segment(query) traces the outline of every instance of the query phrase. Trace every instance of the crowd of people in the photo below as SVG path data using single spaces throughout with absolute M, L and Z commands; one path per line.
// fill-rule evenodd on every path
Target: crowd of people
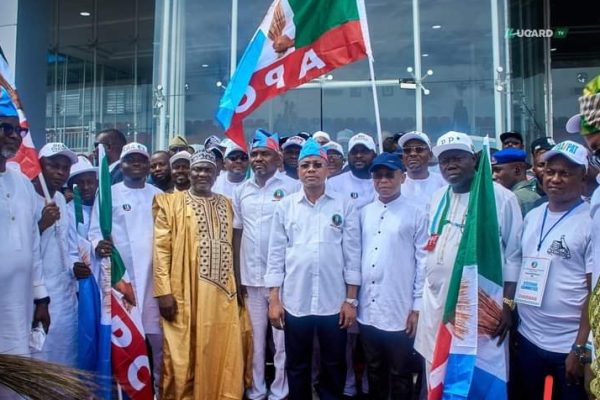
M 42 175 L 31 182 L 9 163 L 21 144 L 23 133 L 13 104 L 0 104 L 0 319 L 0 353 L 25 355 L 76 368 L 78 280 L 98 275 L 98 262 L 117 249 L 131 278 L 152 363 L 152 377 L 157 399 L 312 399 L 314 391 L 321 400 L 344 398 L 395 399 L 424 398 L 430 378 L 435 343 L 463 230 L 473 181 L 480 160 L 469 134 L 450 131 L 433 143 L 425 132 L 396 134 L 379 155 L 373 137 L 362 132 L 351 137 L 346 149 L 322 131 L 284 137 L 259 129 L 246 149 L 228 139 L 209 137 L 203 145 L 192 145 L 177 135 L 167 149 L 150 153 L 142 143 L 128 143 L 122 132 L 112 128 L 97 134 L 95 144 L 105 149 L 112 181 L 112 235 L 105 240 L 99 215 L 97 154 L 78 155 L 61 143 L 48 143 L 38 151 Z M 595 328 L 597 303 L 592 290 L 598 276 L 600 190 L 596 190 L 600 144 L 600 94 L 596 91 L 581 98 L 582 112 L 572 129 L 582 134 L 588 147 L 570 140 L 555 144 L 549 136 L 533 140 L 527 153 L 524 138 L 518 131 L 501 134 L 502 149 L 490 149 L 502 260 L 504 298 L 489 336 L 510 355 L 509 396 L 515 399 L 540 399 L 547 374 L 554 378 L 554 399 L 585 399 L 592 352 L 590 327 Z M 519 285 L 521 275 L 538 270 L 535 288 Z M 43 345 L 31 346 L 32 327 L 47 333 Z M 91 259 L 81 259 L 80 243 L 89 244 Z M 271 358 L 274 372 L 266 373 Z M 43 179 L 51 201 L 46 201 Z

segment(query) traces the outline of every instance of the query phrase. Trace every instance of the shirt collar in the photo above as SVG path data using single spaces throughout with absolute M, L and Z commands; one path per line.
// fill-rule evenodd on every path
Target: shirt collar
M 299 190 L 299 195 L 296 200 L 298 204 L 299 203 L 303 202 L 301 201 L 305 201 L 309 204 L 313 204 L 307 198 L 303 187 Z M 317 200 L 319 201 L 324 197 L 326 197 L 332 199 L 336 197 L 336 192 L 335 192 L 328 188 L 327 184 L 325 187 L 325 191 L 324 194 Z

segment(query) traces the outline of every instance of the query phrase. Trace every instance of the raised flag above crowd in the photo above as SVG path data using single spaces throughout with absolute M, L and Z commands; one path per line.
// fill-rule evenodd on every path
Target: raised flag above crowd
M 368 49 L 368 33 L 363 0 L 275 0 L 271 5 L 265 17 L 248 45 L 240 62 L 220 101 L 216 117 L 228 137 L 241 146 L 246 147 L 243 131 L 242 121 L 264 102 L 293 88 L 310 81 L 334 69 L 364 58 L 371 53 Z

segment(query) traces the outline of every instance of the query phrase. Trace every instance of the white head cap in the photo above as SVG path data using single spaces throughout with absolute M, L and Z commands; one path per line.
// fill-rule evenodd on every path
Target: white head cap
M 71 165 L 69 180 L 76 176 L 84 173 L 91 172 L 98 173 L 98 168 L 93 166 L 91 162 L 84 156 L 79 155 L 77 162 Z
M 431 142 L 428 136 L 424 133 L 416 131 L 412 131 L 402 135 L 398 140 L 398 142 L 397 142 L 400 147 L 404 146 L 405 143 L 411 140 L 416 140 L 420 141 L 424 143 L 431 149 Z
M 470 137 L 466 134 L 461 132 L 449 131 L 438 139 L 436 146 L 432 150 L 433 154 L 437 157 L 444 152 L 450 150 L 461 150 L 473 154 L 475 153 L 473 143 Z
M 560 155 L 565 157 L 572 162 L 579 165 L 584 166 L 587 171 L 589 165 L 588 156 L 588 150 L 582 145 L 572 141 L 568 140 L 559 143 L 550 150 L 542 154 L 542 160 L 547 161 L 551 158 L 555 156 Z
M 171 167 L 173 163 L 179 160 L 187 160 L 189 163 L 192 155 L 186 149 L 175 154 L 171 157 L 169 161 Z
M 46 157 L 47 158 L 60 155 L 67 157 L 70 161 L 72 165 L 78 162 L 77 155 L 64 144 L 59 142 L 52 142 L 48 143 L 41 148 L 38 154 L 38 158 Z
M 129 143 L 123 147 L 120 158 L 122 161 L 127 155 L 132 154 L 140 154 L 145 156 L 145 157 L 149 159 L 150 158 L 149 154 L 145 145 L 135 142 L 131 142 L 133 143 Z
M 358 133 L 350 138 L 348 148 L 348 152 L 351 152 L 353 148 L 357 145 L 364 145 L 368 149 L 376 152 L 376 146 L 374 141 L 372 137 L 364 133 Z

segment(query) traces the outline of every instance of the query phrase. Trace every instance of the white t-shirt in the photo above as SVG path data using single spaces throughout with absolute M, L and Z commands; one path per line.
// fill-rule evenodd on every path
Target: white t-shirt
M 404 182 L 401 187 L 401 192 L 403 196 L 410 200 L 414 204 L 426 212 L 428 214 L 433 195 L 438 189 L 446 185 L 446 183 L 440 174 L 430 172 L 428 177 L 425 179 L 417 179 L 419 180 L 411 179 L 407 174 Z
M 518 305 L 519 314 L 521 321 L 518 332 L 538 347 L 550 352 L 568 353 L 576 338 L 579 327 L 582 307 L 588 293 L 585 275 L 592 272 L 591 222 L 589 205 L 585 202 L 581 204 L 551 230 L 550 229 L 565 213 L 548 211 L 543 234 L 549 233 L 543 241 L 539 253 L 537 249 L 543 220 L 547 205 L 546 203 L 530 211 L 524 221 L 521 241 L 523 257 L 542 257 L 551 259 L 549 271 L 541 306 L 537 307 L 523 304 Z
M 230 199 L 232 199 L 235 188 L 239 186 L 247 180 L 245 179 L 239 182 L 233 182 L 228 179 L 228 173 L 225 171 L 220 174 L 217 178 L 213 186 L 212 191 L 214 193 L 221 194 Z
M 348 171 L 327 180 L 327 186 L 331 189 L 350 198 L 358 211 L 368 204 L 374 201 L 376 197 L 376 193 L 374 188 L 372 179 L 362 179 L 355 176 L 352 171 Z

